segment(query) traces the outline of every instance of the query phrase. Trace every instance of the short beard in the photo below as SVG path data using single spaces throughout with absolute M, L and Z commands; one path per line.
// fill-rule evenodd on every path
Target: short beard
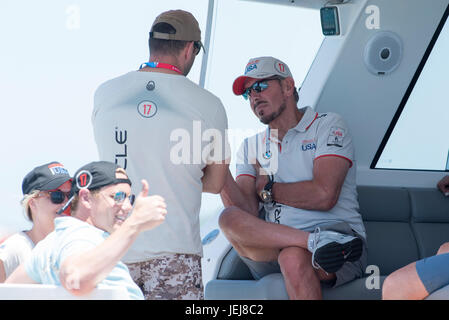
M 282 113 L 286 108 L 286 102 L 285 99 L 281 105 L 280 104 L 279 110 L 267 116 L 263 116 L 259 119 L 260 121 L 261 122 L 266 125 L 268 124 L 282 114 Z

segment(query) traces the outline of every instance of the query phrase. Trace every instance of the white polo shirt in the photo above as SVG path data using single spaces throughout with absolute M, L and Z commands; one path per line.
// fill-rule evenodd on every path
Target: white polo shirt
M 350 168 L 345 178 L 337 204 L 329 212 L 301 209 L 278 203 L 265 204 L 266 220 L 272 222 L 283 224 L 307 231 L 313 231 L 314 227 L 322 223 L 346 221 L 360 236 L 367 237 L 359 210 L 356 187 L 356 170 L 352 140 L 347 127 L 340 115 L 333 113 L 325 113 L 319 114 L 309 107 L 301 109 L 304 114 L 299 123 L 288 131 L 281 142 L 277 140 L 275 132 L 271 131 L 268 143 L 266 139 L 268 130 L 261 132 L 254 136 L 245 139 L 240 148 L 237 155 L 237 177 L 243 175 L 256 176 L 256 171 L 253 165 L 256 158 L 267 172 L 274 174 L 274 182 L 289 183 L 312 180 L 314 160 L 323 157 L 331 156 L 343 158 L 350 162 Z
M 149 195 L 160 195 L 166 200 L 168 213 L 164 222 L 157 227 L 140 234 L 123 259 L 127 263 L 141 262 L 153 258 L 173 253 L 202 255 L 199 215 L 201 203 L 203 169 L 212 161 L 217 162 L 228 158 L 229 148 L 226 137 L 228 124 L 224 107 L 219 98 L 183 76 L 163 73 L 132 71 L 102 84 L 95 93 L 95 104 L 92 117 L 95 139 L 101 160 L 112 161 L 125 168 L 132 183 L 132 192 L 137 195 L 141 190 L 141 179 L 146 179 L 149 184 Z
M 3 262 L 4 267 L 6 276 L 7 277 L 22 263 L 23 263 L 30 254 L 35 245 L 25 232 L 19 232 L 12 235 L 3 242 L 0 246 L 0 258 Z

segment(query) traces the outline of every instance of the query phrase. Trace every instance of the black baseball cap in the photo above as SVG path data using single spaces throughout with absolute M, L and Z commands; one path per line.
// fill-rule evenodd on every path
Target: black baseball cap
M 120 179 L 116 178 L 116 170 L 121 167 L 114 163 L 106 161 L 96 161 L 88 164 L 78 169 L 74 176 L 72 183 L 72 188 L 71 193 L 76 194 L 82 189 L 94 190 L 106 186 L 121 183 L 126 183 L 131 185 L 131 181 L 128 179 Z
M 60 162 L 55 161 L 36 167 L 24 177 L 22 184 L 22 191 L 24 195 L 30 193 L 35 190 L 43 191 L 54 190 L 63 184 L 72 179 L 68 172 Z

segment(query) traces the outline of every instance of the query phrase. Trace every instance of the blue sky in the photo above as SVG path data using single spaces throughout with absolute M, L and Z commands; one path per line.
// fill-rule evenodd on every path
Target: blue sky
M 0 107 L 3 115 L 0 119 L 0 124 L 3 131 L 1 161 L 1 178 L 0 189 L 3 196 L 2 211 L 0 215 L 0 229 L 17 230 L 29 227 L 20 207 L 22 178 L 34 167 L 54 160 L 61 161 L 72 174 L 83 164 L 98 159 L 90 120 L 95 89 L 104 81 L 135 69 L 148 58 L 147 38 L 152 21 L 161 12 L 171 9 L 183 9 L 192 12 L 199 22 L 204 36 L 208 0 L 187 1 L 177 0 L 153 1 L 134 0 L 125 2 L 100 0 L 90 1 L 45 0 L 41 1 L 23 0 L 1 0 L 0 5 L 0 38 L 3 42 L 0 63 Z M 242 73 L 247 62 L 252 57 L 268 55 L 276 56 L 288 64 L 298 85 L 302 82 L 322 41 L 318 11 L 235 0 L 217 1 L 217 14 L 213 29 L 212 46 L 209 51 L 209 64 L 205 87 L 220 97 L 228 112 L 229 128 L 257 130 L 263 128 L 251 112 L 248 103 L 231 93 L 232 81 Z M 220 205 L 218 197 L 206 195 L 203 199 L 202 216 L 215 211 Z M 193 81 L 199 82 L 202 52 L 198 58 L 189 76 Z M 240 142 L 230 137 L 234 153 Z
M 62 162 L 71 173 L 84 164 L 98 159 L 90 118 L 93 105 L 93 93 L 102 82 L 135 69 L 148 58 L 147 38 L 150 27 L 155 17 L 162 12 L 171 9 L 183 9 L 192 12 L 199 22 L 204 40 L 208 0 L 166 0 L 162 1 L 134 0 L 129 1 L 83 0 L 1 0 L 0 5 L 0 38 L 2 42 L 0 65 L 0 124 L 2 131 L 0 167 L 0 190 L 3 197 L 0 219 L 0 238 L 5 229 L 13 231 L 29 227 L 20 207 L 22 178 L 35 166 L 55 160 Z M 299 88 L 323 40 L 320 26 L 319 11 L 295 7 L 234 0 L 215 0 L 216 6 L 205 87 L 221 99 L 227 111 L 229 127 L 237 132 L 254 132 L 263 128 L 251 111 L 247 102 L 231 93 L 232 80 L 242 74 L 248 59 L 260 56 L 275 56 L 288 64 Z M 449 143 L 446 132 L 449 115 L 449 108 L 441 108 L 441 101 L 445 102 L 446 85 L 447 57 L 449 50 L 449 27 L 447 23 L 410 98 L 407 106 L 379 162 L 380 166 L 393 167 L 428 166 L 441 170 L 445 165 Z M 219 196 L 203 195 L 202 221 L 221 208 Z M 200 53 L 188 77 L 199 83 L 202 54 Z M 242 137 L 230 136 L 232 152 L 236 152 Z M 425 129 L 426 125 L 440 132 Z

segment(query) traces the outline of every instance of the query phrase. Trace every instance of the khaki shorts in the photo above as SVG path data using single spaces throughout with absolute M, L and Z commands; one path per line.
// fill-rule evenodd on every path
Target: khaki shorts
M 169 254 L 164 256 L 141 262 L 127 264 L 132 278 L 142 291 L 146 300 L 200 300 L 204 299 L 201 268 L 201 257 L 197 255 L 187 254 Z

